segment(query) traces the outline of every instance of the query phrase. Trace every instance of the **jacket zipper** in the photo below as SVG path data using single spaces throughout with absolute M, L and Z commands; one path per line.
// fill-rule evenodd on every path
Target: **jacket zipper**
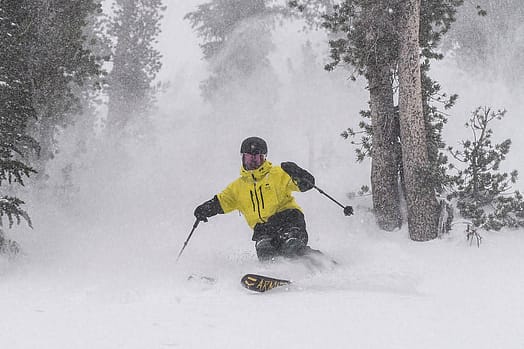
M 264 196 L 263 198 L 262 186 L 260 186 L 259 189 L 260 194 L 262 203 L 262 209 L 265 209 Z
M 250 189 L 251 198 L 254 210 L 255 210 L 255 203 L 253 199 L 253 192 L 256 200 L 256 210 L 260 219 L 264 224 L 265 222 L 266 221 L 262 218 L 260 208 L 260 204 L 259 197 L 257 193 L 256 186 L 256 179 L 253 174 L 252 176 L 254 181 L 253 186 L 254 184 L 254 191 L 252 191 Z M 264 203 L 262 191 L 262 189 L 260 186 L 260 194 L 262 202 L 262 207 L 264 210 Z

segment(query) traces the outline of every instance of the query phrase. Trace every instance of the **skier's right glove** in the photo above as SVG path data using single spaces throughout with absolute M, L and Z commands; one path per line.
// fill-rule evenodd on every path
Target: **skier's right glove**
M 209 217 L 215 216 L 216 214 L 220 214 L 224 213 L 216 194 L 212 199 L 205 202 L 197 207 L 194 212 L 196 219 L 200 221 L 207 222 Z

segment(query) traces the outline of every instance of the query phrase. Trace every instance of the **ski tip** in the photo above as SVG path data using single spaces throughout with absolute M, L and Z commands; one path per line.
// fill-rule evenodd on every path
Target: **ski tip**
M 290 280 L 282 279 L 275 278 L 267 276 L 255 274 L 245 274 L 241 279 L 241 285 L 245 288 L 252 291 L 259 292 L 265 292 L 281 286 L 289 285 L 292 283 Z

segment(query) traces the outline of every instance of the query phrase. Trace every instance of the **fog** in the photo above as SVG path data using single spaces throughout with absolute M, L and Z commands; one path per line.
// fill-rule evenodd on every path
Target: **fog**
M 61 151 L 48 167 L 50 181 L 36 193 L 28 186 L 25 198 L 36 228 L 17 227 L 10 233 L 19 240 L 29 255 L 61 253 L 93 257 L 88 250 L 107 245 L 122 250 L 122 263 L 127 263 L 127 251 L 142 251 L 150 244 L 164 252 L 156 261 L 162 265 L 167 254 L 174 254 L 184 240 L 194 221 L 193 210 L 200 203 L 210 198 L 238 176 L 240 164 L 239 147 L 241 140 L 254 134 L 263 138 L 269 143 L 269 160 L 277 164 L 283 161 L 293 161 L 311 171 L 322 189 L 369 215 L 370 197 L 348 197 L 369 183 L 370 161 L 357 164 L 353 146 L 339 134 L 347 128 L 356 126 L 360 120 L 359 111 L 367 107 L 368 94 L 364 80 L 351 81 L 343 68 L 329 73 L 322 70 L 329 57 L 325 34 L 319 31 L 304 31 L 301 21 L 277 23 L 272 31 L 273 49 L 270 58 L 272 74 L 255 76 L 242 82 L 231 98 L 211 105 L 202 99 L 199 84 L 209 75 L 208 64 L 202 58 L 199 39 L 184 16 L 188 11 L 194 10 L 197 2 L 168 2 L 158 46 L 163 55 L 163 67 L 157 79 L 165 86 L 158 100 L 158 109 L 151 117 L 153 128 L 147 132 L 147 139 L 122 139 L 123 147 L 113 148 L 105 146 L 101 138 L 91 139 L 86 153 L 78 153 L 75 140 L 81 129 L 73 128 L 65 131 L 61 140 Z M 431 75 L 440 82 L 444 92 L 460 94 L 458 102 L 449 112 L 449 122 L 444 131 L 445 141 L 453 147 L 470 135 L 464 124 L 477 105 L 508 109 L 507 118 L 493 124 L 495 142 L 510 137 L 513 141 L 512 149 L 502 169 L 524 171 L 524 166 L 519 157 L 524 141 L 520 136 L 524 94 L 522 86 L 512 84 L 507 75 L 481 74 L 475 69 L 464 70 L 451 52 L 444 60 L 433 63 Z M 210 244 L 204 239 L 194 245 L 208 246 L 215 252 L 231 250 L 252 250 L 249 230 L 240 217 L 234 214 L 218 218 L 201 229 L 214 236 Z M 338 211 L 316 193 L 305 193 L 297 198 L 306 210 L 312 210 L 309 229 L 323 231 L 328 222 L 337 222 L 341 235 L 353 231 L 352 221 L 340 219 Z M 316 54 L 317 65 L 305 65 L 301 51 L 307 40 Z M 61 182 L 64 165 L 73 162 L 72 181 L 67 188 Z M 496 66 L 509 66 L 508 55 L 498 51 Z M 329 246 L 332 242 L 317 236 L 317 240 Z M 264 99 L 268 90 L 274 92 L 269 101 Z M 375 224 L 367 218 L 362 218 L 363 223 Z M 514 188 L 524 188 L 521 181 Z M 219 233 L 228 237 L 220 240 Z
M 199 84 L 209 75 L 209 64 L 202 59 L 199 40 L 183 15 L 195 9 L 197 1 L 169 1 L 158 46 L 163 55 L 163 66 L 157 80 L 164 86 L 145 138 L 120 139 L 120 147 L 107 147 L 100 137 L 89 140 L 87 152 L 77 152 L 76 141 L 80 125 L 65 131 L 60 140 L 62 149 L 48 167 L 50 181 L 35 193 L 29 184 L 22 196 L 33 219 L 34 230 L 21 225 L 8 233 L 22 245 L 22 255 L 14 261 L 1 260 L 0 271 L 5 283 L 0 298 L 13 301 L 8 310 L 18 312 L 13 333 L 23 335 L 25 324 L 40 325 L 39 314 L 47 321 L 43 331 L 25 337 L 22 348 L 37 343 L 74 344 L 78 347 L 156 347 L 179 344 L 183 347 L 199 347 L 189 338 L 209 332 L 217 342 L 203 338 L 208 347 L 240 347 L 254 321 L 246 318 L 236 302 L 248 308 L 254 302 L 267 330 L 272 330 L 270 312 L 263 313 L 271 301 L 256 301 L 240 292 L 236 279 L 243 273 L 258 269 L 250 231 L 239 214 L 220 215 L 199 226 L 178 264 L 174 261 L 194 222 L 193 208 L 217 193 L 240 174 L 239 145 L 244 138 L 255 135 L 267 140 L 271 162 L 293 161 L 311 171 L 318 186 L 342 202 L 355 206 L 355 216 L 345 218 L 338 207 L 314 191 L 295 195 L 306 213 L 311 245 L 335 257 L 344 266 L 332 276 L 322 278 L 325 288 L 316 288 L 314 278 L 294 297 L 281 294 L 274 299 L 284 314 L 294 316 L 305 332 L 318 329 L 320 338 L 330 338 L 331 345 L 340 345 L 343 334 L 328 325 L 332 315 L 362 330 L 353 332 L 355 344 L 375 343 L 371 347 L 381 347 L 379 339 L 364 335 L 379 320 L 385 329 L 397 321 L 396 311 L 410 311 L 384 335 L 398 339 L 392 347 L 414 348 L 417 341 L 401 335 L 401 322 L 417 329 L 417 313 L 445 315 L 442 307 L 451 299 L 472 294 L 483 275 L 478 271 L 466 278 L 470 285 L 461 289 L 458 282 L 471 271 L 465 265 L 503 256 L 503 252 L 495 247 L 511 248 L 511 242 L 488 234 L 485 257 L 467 248 L 459 227 L 449 239 L 428 244 L 420 249 L 409 243 L 406 226 L 389 236 L 378 230 L 373 220 L 370 198 L 350 196 L 369 183 L 370 162 L 355 163 L 354 146 L 339 134 L 360 121 L 359 111 L 367 107 L 368 93 L 364 80 L 351 81 L 343 68 L 329 73 L 322 69 L 329 56 L 324 32 L 304 31 L 300 21 L 276 25 L 271 35 L 275 47 L 270 56 L 272 74 L 258 74 L 239 85 L 231 98 L 212 105 L 202 99 Z M 507 118 L 493 124 L 495 141 L 511 138 L 514 144 L 502 170 L 524 170 L 519 151 L 524 150 L 523 123 L 524 88 L 518 82 L 522 76 L 508 76 L 508 69 L 512 55 L 500 51 L 492 58 L 493 70 L 489 74 L 477 69 L 464 69 L 453 54 L 432 65 L 431 76 L 440 82 L 445 92 L 460 94 L 444 132 L 445 141 L 454 147 L 470 134 L 463 125 L 477 105 L 508 109 Z M 436 342 L 418 332 L 422 342 L 468 348 L 463 321 L 457 320 L 437 326 Z M 474 311 L 489 303 L 491 294 L 499 299 L 469 323 L 482 319 L 481 325 L 489 325 L 497 306 L 506 304 L 500 292 L 493 291 L 469 305 Z M 210 275 L 220 280 L 214 285 L 187 286 L 187 275 Z M 302 47 L 309 39 L 318 64 L 304 66 Z M 300 300 L 309 303 L 318 317 L 315 327 L 306 323 Z M 65 187 L 61 183 L 64 166 L 72 162 L 72 182 Z M 70 334 L 62 340 L 44 330 L 55 331 L 53 319 Z M 347 305 L 344 311 L 325 305 L 328 296 L 339 305 L 354 301 L 362 308 Z M 279 331 L 288 345 L 307 342 L 292 342 L 294 331 Z M 446 265 L 462 265 L 449 281 Z M 434 281 L 424 278 L 424 265 L 438 276 Z M 115 335 L 104 337 L 113 320 L 117 323 Z M 489 279 L 496 283 L 507 282 L 503 274 Z M 508 298 L 517 301 L 518 282 Z M 440 281 L 455 285 L 452 290 L 437 285 Z M 432 287 L 446 295 L 441 299 L 430 291 Z M 459 317 L 461 301 L 452 302 Z M 137 342 L 125 334 L 137 331 Z M 507 325 L 518 315 L 509 312 Z M 68 316 L 84 319 L 67 323 Z M 472 342 L 482 346 L 482 335 Z M 167 341 L 176 331 L 178 340 Z M 524 188 L 522 180 L 514 188 Z M 504 259 L 497 265 L 506 268 Z M 483 332 L 468 333 L 473 337 Z

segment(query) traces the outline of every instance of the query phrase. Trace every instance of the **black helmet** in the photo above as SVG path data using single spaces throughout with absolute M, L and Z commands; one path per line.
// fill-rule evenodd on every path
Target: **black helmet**
M 249 137 L 242 142 L 240 150 L 240 153 L 257 154 L 267 154 L 267 146 L 266 142 L 262 139 L 258 137 Z

